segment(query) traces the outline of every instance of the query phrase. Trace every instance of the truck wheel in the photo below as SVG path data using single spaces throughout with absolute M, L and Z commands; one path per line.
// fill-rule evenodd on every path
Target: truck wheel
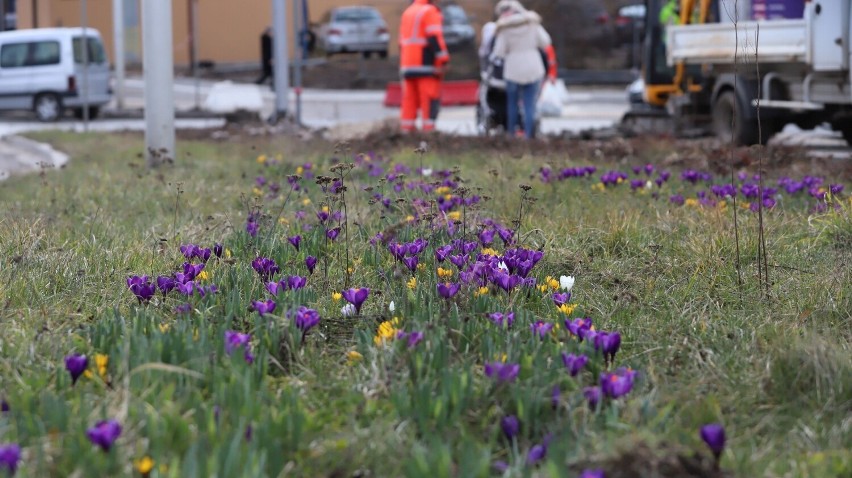
M 38 120 L 44 122 L 52 122 L 56 121 L 62 116 L 63 108 L 60 98 L 55 93 L 44 93 L 37 95 L 33 103 L 33 109 Z
M 833 121 L 831 124 L 833 130 L 838 131 L 842 134 L 842 136 L 848 145 L 852 146 L 852 119 L 843 119 L 845 120 Z
M 712 119 L 714 132 L 719 139 L 726 142 L 732 140 L 737 145 L 750 145 L 758 143 L 758 129 L 756 120 L 745 118 L 743 111 L 735 94 L 733 91 L 725 91 L 719 95 L 712 107 Z

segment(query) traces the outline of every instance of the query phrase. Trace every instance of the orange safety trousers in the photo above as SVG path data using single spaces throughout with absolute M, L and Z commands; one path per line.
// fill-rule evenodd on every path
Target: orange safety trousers
M 436 120 L 440 106 L 440 78 L 433 76 L 425 76 L 423 77 L 407 78 L 403 79 L 402 90 L 401 115 L 401 127 L 403 131 L 414 131 L 416 127 L 417 111 L 421 111 L 422 131 L 434 131 Z

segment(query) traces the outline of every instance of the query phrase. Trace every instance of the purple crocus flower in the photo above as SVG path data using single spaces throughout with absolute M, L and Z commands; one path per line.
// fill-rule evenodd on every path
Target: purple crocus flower
M 669 197 L 669 202 L 675 205 L 681 206 L 685 204 L 685 198 L 680 194 L 675 194 Z
M 240 347 L 246 347 L 247 350 L 251 338 L 250 334 L 244 334 L 231 330 L 227 330 L 224 335 L 225 341 L 225 354 L 230 355 L 236 349 Z
M 409 257 L 405 257 L 401 260 L 405 265 L 412 273 L 416 272 L 417 267 L 419 260 L 418 256 L 411 256 Z
M 363 304 L 369 296 L 370 290 L 369 288 L 352 288 L 342 292 L 343 297 L 346 301 L 350 303 L 356 308 L 356 312 L 359 313 Z
M 196 290 L 200 297 L 204 297 L 209 294 L 211 295 L 218 292 L 218 287 L 214 284 L 210 284 L 212 285 L 206 286 L 196 285 Z
M 583 391 L 584 397 L 585 397 L 590 408 L 594 410 L 600 402 L 603 395 L 601 387 L 597 386 L 593 387 L 585 387 Z
M 130 290 L 136 297 L 140 303 L 150 301 L 156 292 L 156 287 L 149 279 L 147 275 L 141 276 L 131 276 L 127 278 L 127 285 Z
M 296 290 L 301 289 L 305 287 L 307 283 L 307 279 L 304 277 L 296 275 L 286 277 L 286 287 L 291 290 Z
M 213 249 L 213 253 L 218 257 L 216 258 L 221 258 L 223 253 L 223 245 L 220 243 L 215 243 Z
M 94 427 L 89 428 L 86 432 L 88 439 L 94 444 L 100 447 L 104 452 L 108 452 L 121 433 L 122 429 L 121 425 L 115 420 L 99 421 Z
M 267 281 L 280 271 L 280 269 L 277 265 L 274 260 L 264 257 L 257 257 L 252 262 L 252 267 L 260 276 L 263 281 Z
M 635 371 L 625 368 L 620 368 L 613 373 L 602 373 L 600 376 L 600 383 L 603 394 L 611 398 L 618 398 L 627 394 L 632 390 L 634 383 Z
M 198 247 L 197 249 L 196 247 L 196 256 L 204 262 L 207 262 L 211 256 L 211 249 L 209 248 L 202 248 Z
M 436 260 L 439 262 L 443 262 L 452 251 L 453 249 L 451 245 L 447 245 L 440 247 L 436 248 L 435 252 Z
M 408 333 L 403 331 L 399 331 L 396 336 L 396 340 L 407 340 L 407 344 L 409 348 L 412 348 L 419 344 L 423 339 L 425 335 L 421 332 L 417 331 Z
M 301 237 L 300 235 L 296 235 L 287 238 L 290 243 L 295 247 L 298 252 L 300 248 Z
M 201 272 L 205 267 L 205 264 L 201 263 L 197 264 L 193 264 L 188 262 L 184 262 L 183 267 L 183 272 L 185 276 L 188 280 L 192 280 L 196 278 Z
M 699 433 L 701 438 L 711 450 L 718 463 L 725 446 L 726 438 L 724 427 L 718 423 L 713 423 L 702 426 Z
M 9 476 L 14 476 L 21 458 L 21 449 L 19 445 L 14 443 L 0 445 L 0 470 L 5 468 L 8 472 Z
M 494 281 L 496 285 L 497 285 L 505 291 L 508 292 L 519 285 L 523 281 L 520 277 L 516 275 L 512 275 L 505 273 L 498 273 L 500 274 L 495 274 Z
M 571 292 L 562 293 L 554 292 L 552 296 L 553 301 L 556 306 L 559 307 L 569 302 L 571 298 Z
M 484 372 L 486 376 L 495 380 L 500 383 L 509 382 L 513 382 L 517 377 L 520 370 L 519 364 L 515 364 L 499 362 L 486 363 L 484 367 Z
M 502 227 L 497 229 L 497 232 L 503 242 L 507 246 L 511 245 L 513 242 L 514 231 L 510 230 L 512 229 L 503 228 Z
M 512 312 L 504 313 L 496 312 L 489 315 L 490 320 L 500 327 L 506 326 L 507 328 L 512 326 L 514 319 L 514 313 Z
M 188 260 L 190 260 L 195 257 L 198 246 L 194 244 L 184 244 L 179 247 L 180 251 L 184 257 Z
M 312 328 L 319 324 L 321 319 L 319 314 L 316 310 L 308 308 L 304 306 L 300 306 L 296 313 L 295 325 L 305 334 Z
M 583 471 L 579 478 L 606 478 L 604 471 L 599 469 L 590 470 L 588 469 Z
M 194 292 L 195 288 L 195 283 L 191 280 L 184 283 L 177 283 L 177 290 L 181 293 L 187 296 L 191 296 Z
M 544 444 L 537 444 L 529 449 L 526 459 L 527 466 L 534 466 L 545 458 L 547 454 L 547 446 Z
M 577 336 L 582 342 L 591 331 L 592 326 L 592 322 L 591 318 L 585 317 L 586 318 L 565 319 L 564 323 L 567 330 L 573 335 Z
M 257 223 L 253 220 L 249 220 L 246 224 L 245 229 L 248 234 L 252 237 L 256 237 L 257 233 L 258 233 L 259 227 Z
M 437 286 L 437 290 L 440 296 L 445 299 L 449 299 L 456 295 L 460 288 L 460 283 L 439 283 Z
M 0 400 L 0 413 L 4 414 L 9 412 L 10 410 L 10 406 L 6 399 L 4 398 Z
M 519 432 L 520 427 L 520 423 L 517 417 L 513 415 L 509 415 L 502 418 L 500 423 L 504 436 L 511 442 Z
M 621 340 L 620 332 L 598 332 L 594 338 L 594 349 L 602 351 L 606 361 L 612 362 L 620 346 Z
M 156 280 L 157 286 L 163 295 L 165 295 L 176 287 L 176 282 L 174 278 L 169 276 L 162 276 L 158 276 Z
M 531 331 L 539 336 L 542 341 L 553 328 L 553 324 L 539 320 L 534 323 L 530 325 Z
M 277 282 L 273 281 L 272 281 L 265 283 L 265 287 L 268 292 L 273 296 L 277 296 L 279 292 L 282 288 L 282 285 Z
M 86 356 L 81 354 L 73 354 L 65 357 L 65 367 L 71 376 L 72 380 L 72 385 L 76 383 L 77 379 L 84 373 L 88 365 L 88 360 Z
M 254 301 L 251 303 L 252 309 L 258 312 L 259 316 L 263 316 L 268 313 L 272 313 L 276 307 L 276 303 L 271 299 L 264 301 Z
M 308 256 L 305 260 L 305 264 L 309 272 L 309 275 L 313 273 L 317 263 L 317 258 L 313 256 Z
M 326 230 L 326 237 L 332 241 L 336 240 L 336 239 L 339 235 L 341 229 L 339 226 L 334 228 Z
M 491 245 L 494 241 L 495 231 L 492 229 L 483 229 L 478 236 L 481 243 L 483 247 L 487 247 Z
M 561 353 L 563 363 L 568 372 L 572 377 L 576 377 L 585 366 L 588 362 L 588 357 L 582 354 L 578 355 L 572 354 L 568 354 L 564 352 Z
M 469 255 L 465 254 L 466 255 L 453 255 L 449 256 L 450 262 L 460 269 L 462 269 L 469 260 Z

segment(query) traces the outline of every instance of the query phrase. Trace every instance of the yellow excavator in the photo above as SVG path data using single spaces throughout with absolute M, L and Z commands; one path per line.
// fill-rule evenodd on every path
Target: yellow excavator
M 716 0 L 646 0 L 644 27 L 642 81 L 638 83 L 642 89 L 640 101 L 631 100 L 631 109 L 622 118 L 622 127 L 626 132 L 634 134 L 653 133 L 666 133 L 678 135 L 699 135 L 706 132 L 709 121 L 709 110 L 700 102 L 692 101 L 688 111 L 678 111 L 678 98 L 699 95 L 708 88 L 703 82 L 702 67 L 688 66 L 681 62 L 672 66 L 667 64 L 666 39 L 667 29 L 674 25 L 703 24 L 718 18 L 718 6 Z

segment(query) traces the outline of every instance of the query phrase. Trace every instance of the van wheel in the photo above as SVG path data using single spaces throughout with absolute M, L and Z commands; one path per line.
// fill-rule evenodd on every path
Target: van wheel
M 89 116 L 89 120 L 95 120 L 99 115 L 100 111 L 99 107 L 95 106 L 89 106 L 88 109 Z M 84 110 L 81 106 L 81 108 L 74 108 L 74 115 L 77 119 L 84 120 Z
M 44 93 L 37 96 L 34 101 L 33 109 L 38 120 L 44 122 L 53 122 L 58 120 L 61 116 L 63 111 L 63 107 L 60 99 L 58 95 L 51 93 Z

